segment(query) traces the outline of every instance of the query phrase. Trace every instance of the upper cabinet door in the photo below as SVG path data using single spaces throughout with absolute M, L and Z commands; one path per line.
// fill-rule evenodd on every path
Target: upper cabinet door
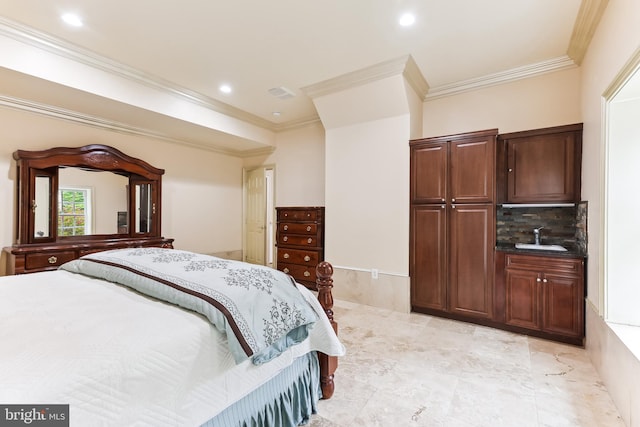
M 493 202 L 495 194 L 495 165 L 497 129 L 491 129 L 476 132 L 415 140 L 410 141 L 411 153 L 411 203 L 474 203 Z
M 448 144 L 446 142 L 440 142 L 419 144 L 411 146 L 411 181 L 410 185 L 411 189 L 411 203 L 447 203 L 447 174 Z
M 454 140 L 450 141 L 450 203 L 474 203 L 493 202 L 495 193 L 495 148 L 497 132 L 466 139 Z
M 511 203 L 537 203 L 579 202 L 581 197 L 581 144 L 582 124 L 504 135 L 500 136 L 505 145 L 506 163 L 506 202 Z

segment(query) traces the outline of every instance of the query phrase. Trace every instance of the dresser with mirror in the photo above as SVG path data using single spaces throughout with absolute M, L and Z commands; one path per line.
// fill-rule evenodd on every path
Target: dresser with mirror
M 112 249 L 132 247 L 173 247 L 173 240 L 161 236 L 161 205 L 163 169 L 157 168 L 140 159 L 129 156 L 112 147 L 94 144 L 75 148 L 60 147 L 38 151 L 17 150 L 13 155 L 17 165 L 16 220 L 16 235 L 15 244 L 4 249 L 7 254 L 7 274 L 22 274 L 56 269 L 63 263 L 90 253 Z

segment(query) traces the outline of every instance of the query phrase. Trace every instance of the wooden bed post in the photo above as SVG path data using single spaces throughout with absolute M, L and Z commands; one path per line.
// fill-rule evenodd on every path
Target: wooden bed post
M 323 261 L 316 266 L 316 281 L 318 292 L 318 299 L 337 335 L 338 325 L 334 320 L 333 311 L 333 298 L 331 289 L 333 286 L 333 268 L 330 263 Z M 334 374 L 338 365 L 338 358 L 335 356 L 329 356 L 320 352 L 318 353 L 319 359 L 322 394 L 324 399 L 328 399 L 332 397 L 335 388 L 334 379 Z

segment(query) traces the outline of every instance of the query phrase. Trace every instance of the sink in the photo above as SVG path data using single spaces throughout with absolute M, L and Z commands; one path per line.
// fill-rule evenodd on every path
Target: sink
M 539 250 L 562 251 L 567 251 L 567 249 L 562 246 L 558 245 L 550 245 L 538 244 L 540 245 L 532 244 L 520 243 L 516 243 L 515 246 L 518 249 L 528 249 Z

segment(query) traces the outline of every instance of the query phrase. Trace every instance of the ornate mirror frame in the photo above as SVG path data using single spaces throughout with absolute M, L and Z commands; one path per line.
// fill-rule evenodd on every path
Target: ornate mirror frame
M 18 150 L 12 155 L 17 163 L 16 244 L 6 250 L 9 254 L 7 273 L 14 274 L 56 269 L 60 264 L 92 252 L 125 247 L 172 247 L 173 239 L 161 238 L 161 213 L 162 177 L 164 170 L 155 167 L 140 159 L 131 157 L 112 147 L 94 144 L 75 148 L 60 147 L 39 151 Z M 127 213 L 120 218 L 125 225 L 112 234 L 96 234 L 77 236 L 58 236 L 58 196 L 59 172 L 61 168 L 76 168 L 92 171 L 109 171 L 127 178 Z

